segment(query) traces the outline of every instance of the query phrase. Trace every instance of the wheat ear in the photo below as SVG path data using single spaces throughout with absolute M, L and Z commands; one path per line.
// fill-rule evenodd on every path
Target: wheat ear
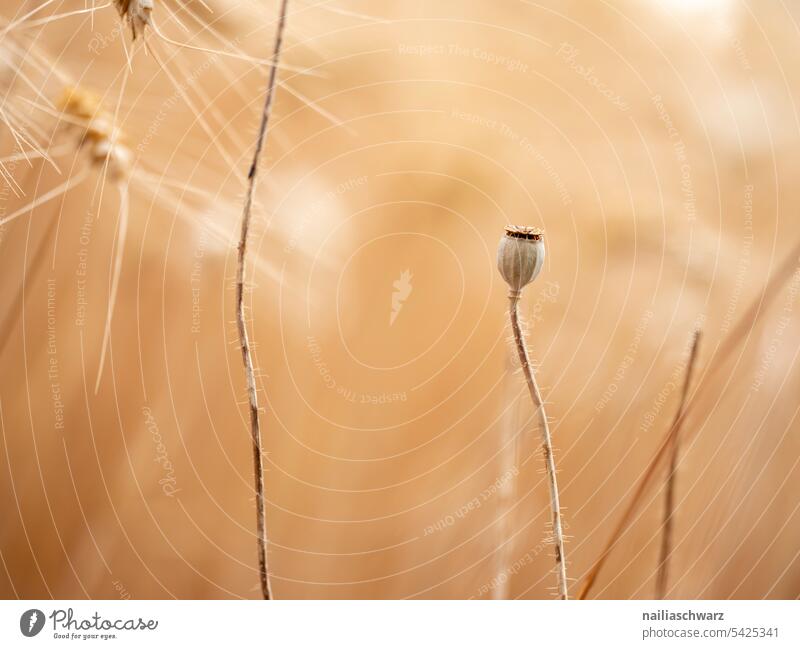
M 251 219 L 253 201 L 258 172 L 258 163 L 264 146 L 272 104 L 279 60 L 286 19 L 288 0 L 281 0 L 273 53 L 264 103 L 252 161 L 247 178 L 247 187 L 241 222 L 241 232 L 238 247 L 238 261 L 236 283 L 236 319 L 247 383 L 254 464 L 254 471 L 260 582 L 263 598 L 267 600 L 271 599 L 271 588 L 266 556 L 267 542 L 264 490 L 262 443 L 254 365 L 246 326 L 244 300 L 244 286 L 247 240 Z

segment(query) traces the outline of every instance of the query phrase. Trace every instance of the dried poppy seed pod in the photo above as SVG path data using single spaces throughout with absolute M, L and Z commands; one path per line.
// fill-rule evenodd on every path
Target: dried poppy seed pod
M 542 267 L 545 255 L 543 232 L 534 227 L 508 225 L 499 243 L 497 258 L 499 272 L 509 286 L 509 298 L 519 298 L 523 288 L 537 277 Z

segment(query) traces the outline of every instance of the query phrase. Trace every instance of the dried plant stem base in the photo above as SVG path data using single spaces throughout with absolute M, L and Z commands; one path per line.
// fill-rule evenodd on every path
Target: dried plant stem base
M 565 562 L 564 538 L 562 524 L 556 473 L 556 469 L 549 426 L 542 398 L 533 372 L 531 368 L 528 352 L 519 322 L 519 291 L 511 290 L 509 296 L 509 314 L 516 346 L 531 398 L 539 416 L 546 472 L 548 478 L 551 506 L 553 540 L 555 547 L 556 568 L 559 599 L 568 600 L 568 592 Z
M 236 286 L 237 324 L 243 361 L 246 375 L 253 449 L 260 584 L 264 600 L 271 600 L 271 588 L 267 563 L 267 538 L 264 489 L 262 443 L 254 366 L 246 324 L 244 300 L 245 270 L 248 235 L 252 216 L 252 210 L 258 172 L 258 164 L 265 144 L 275 87 L 278 67 L 287 13 L 288 0 L 281 0 L 271 65 L 258 133 L 252 161 L 247 178 L 247 188 L 242 216 L 240 239 L 238 247 Z
M 244 257 L 245 247 L 241 244 L 239 248 L 240 261 L 236 285 L 237 313 L 237 323 L 243 360 L 246 372 L 253 453 L 257 523 L 258 553 L 260 582 L 263 598 L 267 600 L 271 599 L 271 592 L 266 557 L 267 547 L 262 450 L 262 440 L 258 412 L 257 390 L 255 383 L 255 375 L 249 339 L 245 323 L 244 302 Z M 247 233 L 246 227 L 243 227 L 242 240 L 246 239 Z
M 679 451 L 680 433 L 683 413 L 685 409 L 697 358 L 701 333 L 699 329 L 694 332 L 678 409 L 672 424 L 676 427 L 676 433 L 671 443 L 669 466 L 665 486 L 665 502 L 662 527 L 662 539 L 659 563 L 656 581 L 656 599 L 662 599 L 666 597 L 668 583 L 669 567 L 672 550 L 675 507 L 674 498 Z

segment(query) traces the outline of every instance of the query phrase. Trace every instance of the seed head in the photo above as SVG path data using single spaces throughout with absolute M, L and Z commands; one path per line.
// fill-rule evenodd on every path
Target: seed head
M 99 140 L 93 144 L 90 150 L 91 161 L 98 166 L 106 165 L 106 172 L 110 180 L 119 181 L 129 177 L 132 160 L 132 155 L 131 150 L 119 143 L 113 143 L 108 139 Z
M 132 37 L 134 41 L 139 33 L 143 33 L 146 26 L 150 24 L 151 16 L 153 9 L 153 0 L 113 0 L 121 18 L 128 20 L 132 33 Z
M 88 149 L 92 163 L 98 166 L 104 166 L 110 178 L 116 181 L 128 177 L 133 157 L 130 150 L 122 141 L 124 136 L 113 124 L 113 116 L 103 109 L 99 97 L 83 89 L 75 87 L 66 87 L 63 92 L 60 102 L 63 111 L 72 118 L 73 122 L 79 122 L 79 143 Z
M 508 225 L 499 244 L 497 258 L 500 274 L 509 286 L 509 297 L 519 297 L 523 288 L 535 279 L 541 270 L 545 255 L 543 232 L 534 227 Z

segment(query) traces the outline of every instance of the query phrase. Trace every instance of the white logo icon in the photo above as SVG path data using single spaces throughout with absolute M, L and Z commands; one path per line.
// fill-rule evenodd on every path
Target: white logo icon
M 32 637 L 38 634 L 42 629 L 45 623 L 44 613 L 37 609 L 29 609 L 23 613 L 20 619 L 20 630 L 25 637 Z
M 390 316 L 390 326 L 393 325 L 402 308 L 403 304 L 410 294 L 413 288 L 411 284 L 412 275 L 409 269 L 405 269 L 400 275 L 398 279 L 393 282 L 394 290 L 392 294 L 392 306 Z

